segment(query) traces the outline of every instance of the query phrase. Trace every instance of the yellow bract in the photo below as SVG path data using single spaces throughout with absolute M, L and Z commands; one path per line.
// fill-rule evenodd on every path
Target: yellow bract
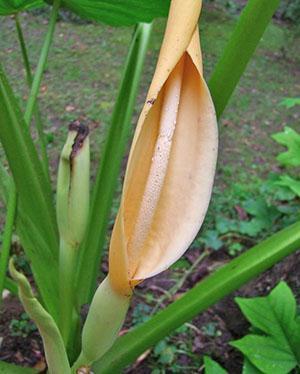
M 156 70 L 145 104 L 138 123 L 131 149 L 125 177 L 121 204 L 113 231 L 110 247 L 110 261 L 109 276 L 113 287 L 121 294 L 128 295 L 137 283 L 166 269 L 186 251 L 199 230 L 207 210 L 211 194 L 216 164 L 218 143 L 217 124 L 213 103 L 208 89 L 203 77 L 201 51 L 197 24 L 201 7 L 200 0 L 172 0 L 167 27 Z

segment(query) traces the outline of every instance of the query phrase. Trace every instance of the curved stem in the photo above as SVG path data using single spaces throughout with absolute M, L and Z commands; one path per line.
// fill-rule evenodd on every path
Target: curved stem
M 47 143 L 44 134 L 43 129 L 43 125 L 40 111 L 37 102 L 36 102 L 34 110 L 36 125 L 37 130 L 39 139 L 41 152 L 44 166 L 47 175 L 50 181 L 49 170 L 49 162 L 47 152 Z M 19 41 L 23 59 L 23 63 L 25 68 L 27 83 L 30 90 L 32 86 L 33 79 L 27 50 L 23 33 L 18 14 L 15 14 L 15 20 L 16 28 Z
M 43 73 L 45 68 L 54 32 L 59 9 L 61 0 L 54 0 L 53 5 L 52 11 L 47 32 L 40 56 L 40 57 L 34 78 L 32 83 L 30 95 L 27 103 L 26 110 L 24 116 L 25 122 L 30 125 L 32 118 L 33 113 L 39 91 Z
M 0 303 L 1 301 L 1 297 L 5 284 L 6 273 L 7 269 L 12 237 L 17 207 L 17 195 L 15 187 L 12 182 L 10 190 L 7 207 L 7 212 L 5 225 L 4 230 L 2 246 L 1 252 L 0 263 Z

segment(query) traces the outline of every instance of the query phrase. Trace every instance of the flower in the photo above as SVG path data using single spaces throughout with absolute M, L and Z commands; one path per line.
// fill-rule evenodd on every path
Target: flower
M 123 295 L 130 295 L 134 286 L 144 279 L 155 275 L 168 268 L 187 250 L 200 228 L 207 210 L 211 194 L 216 165 L 218 141 L 216 116 L 212 100 L 203 76 L 201 51 L 197 24 L 201 7 L 201 0 L 172 0 L 167 26 L 156 70 L 137 127 L 131 148 L 124 183 L 120 207 L 114 227 L 109 252 L 109 278 L 113 289 Z

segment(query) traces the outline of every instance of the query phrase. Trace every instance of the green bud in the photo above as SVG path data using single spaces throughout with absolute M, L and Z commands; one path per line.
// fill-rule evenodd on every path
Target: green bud
M 87 224 L 89 209 L 89 189 L 90 167 L 89 134 L 88 128 L 83 125 L 78 121 L 73 121 L 69 127 L 69 132 L 66 143 L 61 154 L 58 173 L 57 188 L 57 218 L 59 231 L 61 240 L 67 243 L 73 247 L 77 247 L 83 239 Z

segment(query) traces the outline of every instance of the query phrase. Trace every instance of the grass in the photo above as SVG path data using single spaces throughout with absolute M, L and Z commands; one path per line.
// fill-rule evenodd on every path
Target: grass
M 217 216 L 229 220 L 238 218 L 234 207 L 242 205 L 247 197 L 256 201 L 260 193 L 261 181 L 265 179 L 270 171 L 278 171 L 278 165 L 274 156 L 282 149 L 269 137 L 273 133 L 279 131 L 287 124 L 291 126 L 299 125 L 299 106 L 289 110 L 279 104 L 284 97 L 299 96 L 300 86 L 300 71 L 299 67 L 300 45 L 294 38 L 293 30 L 284 25 L 274 23 L 270 24 L 233 97 L 220 122 L 220 150 L 216 184 L 208 216 L 203 229 L 193 246 L 198 249 L 216 244 L 219 238 L 214 237 Z M 61 20 L 56 27 L 55 39 L 40 93 L 40 106 L 49 140 L 48 148 L 54 184 L 56 179 L 56 172 L 59 154 L 65 140 L 69 122 L 79 117 L 89 124 L 92 130 L 91 140 L 92 158 L 92 176 L 101 158 L 101 149 L 106 129 L 109 123 L 127 50 L 133 29 L 129 28 L 114 28 L 102 25 L 90 24 L 77 24 Z M 200 26 L 206 78 L 210 75 L 235 25 L 236 17 L 211 7 L 204 7 Z M 0 59 L 7 71 L 23 108 L 28 92 L 25 83 L 25 75 L 12 18 L 6 18 L 0 22 Z M 133 129 L 142 105 L 151 79 L 163 34 L 165 20 L 156 20 L 154 26 L 154 30 L 147 57 L 133 123 Z M 47 27 L 47 14 L 31 14 L 21 16 L 31 61 L 34 67 L 38 57 L 43 37 Z M 170 338 L 164 345 L 156 348 L 150 359 L 150 366 L 158 360 L 162 365 L 171 365 L 174 354 Z M 147 304 L 155 302 L 148 292 L 139 297 Z M 249 238 L 245 241 L 240 238 L 243 249 L 257 239 Z M 118 205 L 117 197 L 112 211 L 116 213 Z M 202 240 L 210 229 L 210 240 Z M 175 269 L 172 281 L 179 281 Z M 184 268 L 190 265 L 188 261 L 180 263 Z M 197 367 L 199 357 L 192 360 Z M 269 230 L 265 230 L 262 234 L 267 236 Z M 1 159 L 4 151 L 0 149 Z M 181 348 L 188 351 L 192 348 Z M 269 231 L 275 230 L 275 225 Z

